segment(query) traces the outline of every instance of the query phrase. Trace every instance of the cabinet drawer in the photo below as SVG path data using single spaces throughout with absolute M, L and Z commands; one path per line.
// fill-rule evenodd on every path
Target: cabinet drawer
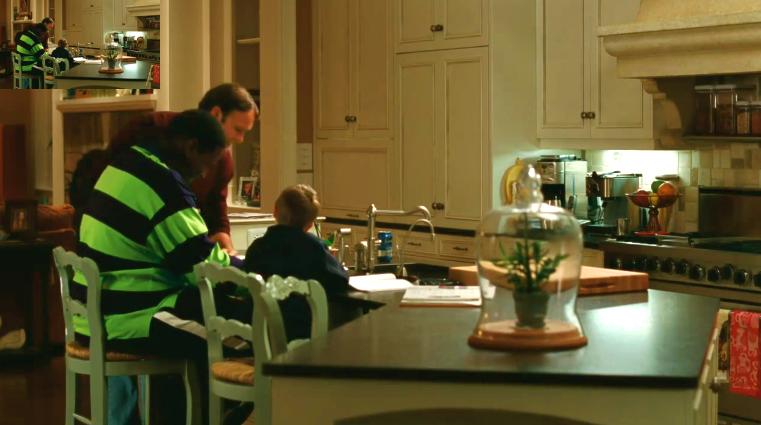
M 465 240 L 441 239 L 439 242 L 439 254 L 445 256 L 475 259 L 475 244 L 473 240 Z
M 431 240 L 430 236 L 410 236 L 406 238 L 403 237 L 399 239 L 399 250 L 404 249 L 405 252 L 411 252 L 435 255 L 436 251 L 435 242 Z

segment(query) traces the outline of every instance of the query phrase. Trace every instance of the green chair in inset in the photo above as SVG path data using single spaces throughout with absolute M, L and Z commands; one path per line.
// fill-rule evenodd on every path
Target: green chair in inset
M 107 425 L 107 407 L 107 376 L 138 376 L 176 374 L 183 376 L 186 395 L 186 424 L 201 424 L 200 389 L 195 365 L 189 360 L 166 359 L 115 352 L 105 350 L 105 332 L 101 308 L 101 283 L 99 270 L 96 264 L 90 258 L 82 258 L 57 246 L 53 252 L 56 267 L 60 277 L 63 310 L 65 325 L 66 352 L 65 356 L 66 370 L 66 411 L 65 424 L 72 425 L 77 421 L 89 424 Z M 76 390 L 76 374 L 90 375 L 90 400 L 91 410 L 89 419 L 75 412 Z M 75 342 L 73 320 L 74 316 L 81 316 L 87 319 L 90 331 L 90 343 L 88 348 Z M 69 288 L 70 282 L 75 273 L 80 274 L 87 284 L 87 305 L 71 298 Z M 146 423 L 150 417 L 149 413 L 145 412 Z
M 13 80 L 13 89 L 32 89 L 32 82 L 37 78 L 29 74 L 22 73 L 22 63 L 21 56 L 18 52 L 12 51 L 11 54 L 12 58 Z
M 198 279 L 206 327 L 209 358 L 209 379 L 210 425 L 219 425 L 222 415 L 221 398 L 246 402 L 254 402 L 254 422 L 258 425 L 267 425 L 271 423 L 271 379 L 261 374 L 263 363 L 305 341 L 299 340 L 287 343 L 285 328 L 281 311 L 278 302 L 294 294 L 304 296 L 310 306 L 312 318 L 311 339 L 326 335 L 328 327 L 328 315 L 327 300 L 324 289 L 316 280 L 303 281 L 293 277 L 284 278 L 274 275 L 265 283 L 259 275 L 251 273 L 247 274 L 230 267 L 225 268 L 211 263 L 202 263 L 195 266 L 195 272 Z M 235 320 L 229 320 L 217 315 L 213 294 L 213 286 L 223 282 L 230 282 L 247 289 L 254 301 L 254 311 L 251 324 L 245 324 Z M 253 344 L 254 359 L 225 358 L 223 354 L 223 341 L 235 336 Z

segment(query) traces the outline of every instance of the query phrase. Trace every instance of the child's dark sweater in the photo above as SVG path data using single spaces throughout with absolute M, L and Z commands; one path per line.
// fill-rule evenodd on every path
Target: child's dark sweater
M 329 299 L 334 295 L 348 291 L 348 276 L 345 270 L 329 252 L 323 243 L 318 237 L 299 228 L 282 225 L 269 226 L 264 236 L 255 240 L 247 250 L 244 270 L 261 274 L 266 278 L 274 274 L 285 277 L 292 276 L 302 279 L 315 279 L 323 286 Z M 308 337 L 311 322 L 308 308 L 301 298 L 295 297 L 282 304 L 289 339 Z

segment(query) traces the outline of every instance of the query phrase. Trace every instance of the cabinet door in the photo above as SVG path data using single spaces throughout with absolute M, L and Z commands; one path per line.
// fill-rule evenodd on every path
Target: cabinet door
M 399 109 L 400 124 L 397 146 L 400 154 L 401 188 L 401 203 L 404 211 L 422 204 L 430 209 L 435 199 L 436 188 L 435 175 L 438 159 L 434 154 L 441 137 L 437 128 L 439 110 L 443 102 L 441 90 L 436 87 L 442 85 L 437 80 L 439 56 L 434 53 L 403 54 L 397 57 L 397 69 Z
M 602 43 L 602 39 L 596 36 L 598 26 L 616 25 L 633 22 L 637 15 L 640 4 L 639 0 L 591 0 L 592 5 L 597 13 L 590 14 L 592 21 L 589 26 L 589 39 L 593 42 L 591 61 L 591 111 L 595 112 L 595 117 L 591 122 L 591 132 L 593 138 L 632 138 L 649 139 L 653 138 L 652 111 L 652 96 L 644 92 L 640 80 L 618 78 L 616 70 L 616 59 L 606 52 Z
M 483 46 L 488 44 L 488 20 L 489 0 L 397 0 L 395 16 L 396 52 L 409 52 Z
M 436 174 L 436 201 L 444 204 L 444 209 L 436 212 L 435 224 L 450 227 L 475 228 L 489 205 L 487 194 L 490 194 L 491 181 L 489 167 L 489 109 L 488 48 L 461 49 L 442 52 L 441 66 L 442 84 L 439 88 L 439 103 L 442 116 L 437 122 L 442 132 L 441 142 L 437 147 L 437 162 L 442 170 Z
M 81 44 L 91 44 L 91 46 L 100 49 L 103 44 L 103 15 L 101 10 L 94 10 L 83 13 L 83 27 Z
M 351 132 L 350 122 L 347 118 L 350 114 L 350 62 L 351 25 L 352 17 L 350 11 L 351 0 L 321 0 L 314 3 L 314 51 L 316 111 L 315 122 L 317 138 L 345 138 L 350 136 Z
M 585 54 L 587 50 L 585 28 L 585 0 L 540 0 L 537 4 L 537 23 L 538 99 L 538 137 L 543 138 L 581 138 L 590 137 L 588 120 L 581 118 L 581 113 L 586 112 L 588 103 L 586 89 L 589 85 L 589 73 Z
M 82 0 L 67 0 L 65 6 L 65 13 L 64 28 L 67 32 L 67 38 L 71 38 L 68 32 L 82 31 L 83 15 Z M 69 39 L 67 41 L 71 44 L 77 42 Z
M 83 0 L 81 1 L 82 5 L 82 8 L 83 12 L 98 10 L 102 10 L 102 0 Z
M 112 27 L 121 30 L 132 30 L 136 29 L 136 19 L 129 14 L 126 7 L 134 5 L 135 0 L 113 0 L 112 19 Z
M 346 143 L 345 141 L 317 140 L 315 144 L 315 185 L 321 202 L 323 213 L 328 216 L 357 219 L 366 218 L 366 210 L 372 202 L 380 209 L 389 209 L 392 203 L 390 160 L 392 156 L 390 141 L 368 141 L 361 143 Z
M 433 46 L 435 33 L 431 30 L 431 26 L 435 24 L 437 18 L 435 8 L 436 0 L 397 0 L 396 5 L 395 20 L 397 52 L 417 51 L 425 49 L 420 46 Z
M 354 128 L 354 134 L 358 137 L 392 138 L 393 94 L 393 76 L 390 23 L 390 2 L 374 0 L 354 0 L 354 20 L 356 24 L 353 40 L 353 68 L 354 80 L 351 111 L 357 118 Z
M 438 23 L 442 25 L 440 48 L 456 48 L 484 46 L 488 44 L 489 0 L 438 0 L 439 7 L 437 11 L 439 15 Z

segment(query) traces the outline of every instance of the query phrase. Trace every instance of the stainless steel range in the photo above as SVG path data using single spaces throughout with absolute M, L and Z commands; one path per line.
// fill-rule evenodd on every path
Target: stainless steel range
M 650 278 L 650 288 L 715 297 L 721 299 L 721 308 L 761 311 L 761 189 L 750 190 L 701 187 L 699 191 L 699 232 L 695 234 L 646 237 L 629 236 L 601 243 L 606 267 L 647 272 Z M 719 391 L 719 410 L 721 423 L 761 424 L 761 411 L 758 400 L 734 394 L 722 387 Z M 735 423 L 735 418 L 742 419 Z

